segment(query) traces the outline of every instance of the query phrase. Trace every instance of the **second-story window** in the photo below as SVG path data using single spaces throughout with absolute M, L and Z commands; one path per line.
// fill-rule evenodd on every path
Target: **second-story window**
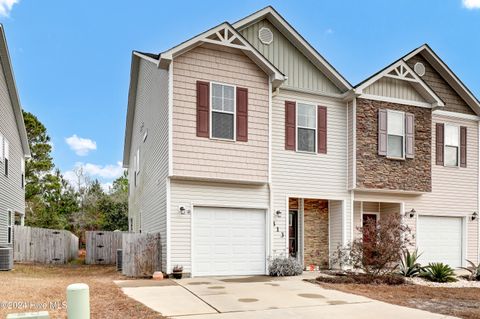
M 387 150 L 387 156 L 393 158 L 404 158 L 405 142 L 405 117 L 404 119 L 405 114 L 402 112 L 389 110 L 387 114 L 387 121 L 388 133 Z
M 8 176 L 9 174 L 9 142 L 4 136 L 4 172 L 5 176 Z
M 459 127 L 454 125 L 450 125 L 446 124 L 445 127 L 445 145 L 444 149 L 445 155 L 444 154 L 445 160 L 445 166 L 458 166 L 459 162 L 459 152 L 460 140 Z
M 211 86 L 211 103 L 212 107 L 211 116 L 211 137 L 222 139 L 235 140 L 235 88 L 234 86 L 212 83 Z
M 297 150 L 299 151 L 310 152 L 314 153 L 316 151 L 317 123 L 317 119 L 316 106 L 308 104 L 301 103 L 297 103 Z

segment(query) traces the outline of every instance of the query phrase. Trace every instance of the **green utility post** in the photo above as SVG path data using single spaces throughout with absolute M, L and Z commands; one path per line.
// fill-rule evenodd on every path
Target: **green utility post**
M 77 284 L 72 284 L 67 287 L 67 309 L 68 319 L 90 319 L 90 314 L 89 291 L 89 286 L 85 284 L 81 283 L 75 283 Z

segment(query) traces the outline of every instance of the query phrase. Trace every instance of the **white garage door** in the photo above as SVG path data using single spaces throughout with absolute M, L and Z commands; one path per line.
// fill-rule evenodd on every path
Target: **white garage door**
M 225 275 L 251 275 L 266 274 L 266 251 L 265 246 L 266 238 L 265 221 L 266 215 L 264 210 L 202 207 L 195 207 L 193 214 L 193 247 L 192 272 L 194 276 Z
M 423 264 L 427 264 L 430 262 L 442 262 L 453 267 L 458 267 L 462 266 L 463 257 L 463 219 L 456 217 L 445 217 L 423 216 L 419 216 L 417 235 L 417 244 L 419 252 L 423 253 L 419 260 Z

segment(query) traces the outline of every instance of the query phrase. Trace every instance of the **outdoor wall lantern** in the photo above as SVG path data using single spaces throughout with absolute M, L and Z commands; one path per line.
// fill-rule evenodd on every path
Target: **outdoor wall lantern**
M 414 217 L 416 213 L 415 209 L 412 208 L 412 210 L 408 212 L 405 213 L 405 216 L 409 216 L 407 217 L 412 218 Z
M 279 210 L 276 211 L 276 215 L 279 219 L 280 218 L 282 214 L 283 213 Z
M 179 209 L 181 215 L 190 214 L 191 211 L 190 210 L 185 208 L 185 206 L 180 206 Z
M 478 213 L 476 212 L 474 212 L 471 217 L 471 220 L 474 221 L 478 218 Z

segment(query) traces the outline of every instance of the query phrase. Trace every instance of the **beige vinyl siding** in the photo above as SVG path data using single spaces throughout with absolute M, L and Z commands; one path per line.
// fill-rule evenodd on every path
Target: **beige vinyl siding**
M 312 91 L 337 94 L 341 93 L 339 89 L 317 68 L 277 29 L 271 24 L 268 20 L 264 19 L 240 31 L 243 36 L 263 55 L 283 73 L 288 76 L 284 86 Z M 263 44 L 258 37 L 259 30 L 263 27 L 267 27 L 273 32 L 273 42 L 268 45 Z
M 129 203 L 129 217 L 134 218 L 134 230 L 145 232 L 160 232 L 162 245 L 162 268 L 166 269 L 166 250 L 167 244 L 166 229 L 168 159 L 168 71 L 160 69 L 152 62 L 140 58 L 139 62 L 138 81 L 135 105 L 135 113 L 132 134 L 132 143 L 130 155 L 130 166 L 128 172 L 130 190 Z M 140 148 L 140 171 L 137 181 L 137 186 L 134 185 L 134 158 Z M 144 132 L 149 132 L 145 141 L 144 140 Z
M 346 159 L 347 155 L 346 104 L 340 100 L 307 94 L 302 94 L 280 89 L 280 93 L 273 98 L 272 157 L 272 178 L 273 200 L 273 211 L 279 210 L 283 212 L 288 212 L 288 197 L 333 200 L 344 200 L 345 224 L 334 224 L 350 230 L 350 196 L 347 188 Z M 327 107 L 327 154 L 309 154 L 285 150 L 285 100 L 290 101 L 301 101 Z M 282 232 L 273 232 L 273 243 L 274 253 L 279 255 L 287 253 L 287 236 L 282 237 Z M 278 220 L 276 225 L 286 233 L 287 218 L 286 213 L 283 219 Z M 344 219 L 340 216 L 333 216 L 331 213 L 330 218 L 336 221 Z M 330 229 L 333 233 L 338 234 L 338 230 Z M 347 241 L 350 233 L 346 232 Z
M 268 97 L 268 77 L 264 72 L 239 50 L 215 47 L 198 47 L 174 59 L 173 80 L 173 176 L 213 179 L 235 180 L 266 183 L 268 179 Z M 237 142 L 196 137 L 196 80 L 218 82 L 248 88 L 248 142 Z
M 414 233 L 416 230 L 416 220 L 419 215 L 432 215 L 465 217 L 467 225 L 467 258 L 476 261 L 478 260 L 478 243 L 479 239 L 478 228 L 478 219 L 475 221 L 471 221 L 471 216 L 473 212 L 478 211 L 478 142 L 478 122 L 476 121 L 437 115 L 434 112 L 433 119 L 433 135 L 436 123 L 450 123 L 465 126 L 467 127 L 467 168 L 454 168 L 435 165 L 435 156 L 432 156 L 432 192 L 421 195 L 413 195 L 389 193 L 374 193 L 355 191 L 355 200 L 398 202 L 404 202 L 404 211 L 408 212 L 413 208 L 416 212 L 415 219 L 405 218 L 405 220 Z M 436 145 L 432 142 L 432 154 L 435 154 Z
M 354 120 L 354 114 L 353 101 L 349 101 L 347 105 L 347 138 L 348 138 L 347 142 L 348 146 L 347 153 L 347 173 L 348 177 L 347 184 L 348 189 L 353 188 L 354 184 L 354 174 L 355 176 L 354 167 L 354 161 L 355 163 L 354 154 L 354 139 L 353 135 L 354 130 L 353 126 Z
M 343 245 L 342 239 L 343 239 L 342 215 L 343 213 L 343 202 L 338 200 L 330 200 L 329 203 L 329 224 L 330 222 L 329 231 L 329 244 L 331 253 L 335 251 L 339 247 Z
M 172 180 L 171 185 L 171 266 L 179 264 L 184 266 L 184 272 L 191 273 L 191 214 L 180 214 L 179 207 L 183 206 L 191 210 L 195 210 L 195 205 L 200 206 L 247 208 L 256 208 L 268 210 L 269 202 L 268 186 L 218 183 L 210 182 Z
M 9 93 L 7 88 L 6 81 L 2 64 L 0 62 L 0 133 L 9 141 L 9 172 L 8 177 L 4 175 L 5 170 L 4 161 L 0 161 L 0 246 L 7 246 L 8 234 L 7 226 L 8 211 L 23 213 L 25 212 L 25 193 L 21 186 L 21 162 L 23 158 L 23 151 L 20 137 Z
M 425 98 L 422 97 L 408 81 L 404 81 L 387 77 L 383 77 L 366 88 L 364 90 L 365 93 L 377 96 L 387 97 L 418 102 L 426 102 Z

